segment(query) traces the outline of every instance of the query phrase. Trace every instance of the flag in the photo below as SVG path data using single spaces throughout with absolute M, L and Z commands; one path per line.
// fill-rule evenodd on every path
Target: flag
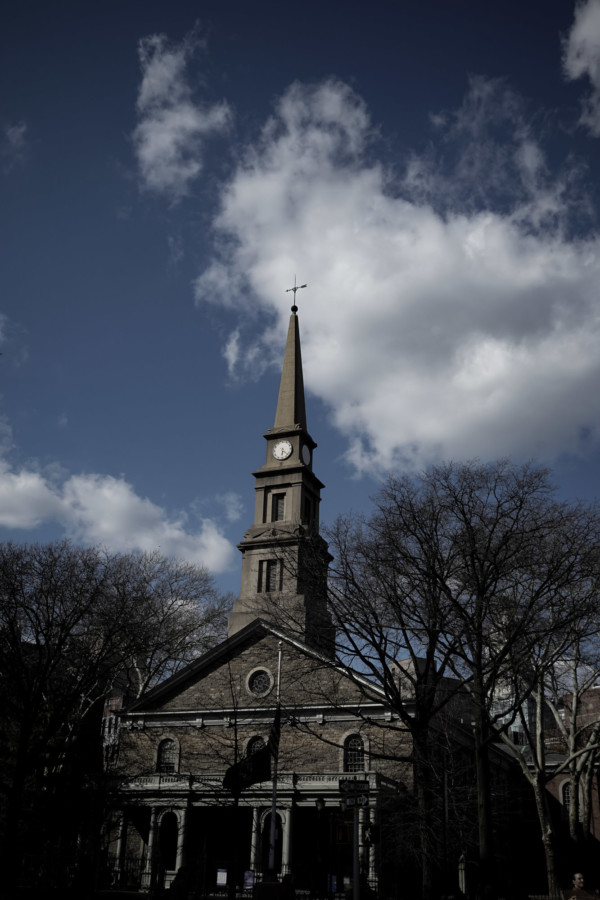
M 243 759 L 227 769 L 223 782 L 223 787 L 234 795 L 238 795 L 246 788 L 256 783 L 271 780 L 271 758 L 268 746 L 265 746 L 257 752 Z
M 270 780 L 272 776 L 271 771 L 271 759 L 277 764 L 280 733 L 280 708 L 279 703 L 271 729 L 267 745 L 251 755 L 244 758 L 240 761 L 227 769 L 223 782 L 223 787 L 235 796 L 239 796 L 243 790 L 254 784 Z

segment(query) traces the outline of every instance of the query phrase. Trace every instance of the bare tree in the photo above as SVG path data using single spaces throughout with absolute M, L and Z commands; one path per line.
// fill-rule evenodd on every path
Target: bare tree
M 592 797 L 596 767 L 600 751 L 600 707 L 598 703 L 598 688 L 600 681 L 600 648 L 597 641 L 597 625 L 594 629 L 594 639 L 585 641 L 578 635 L 571 644 L 569 656 L 561 659 L 555 670 L 550 672 L 546 683 L 544 700 L 552 712 L 557 733 L 565 755 L 565 761 L 555 774 L 567 771 L 569 775 L 568 810 L 569 831 L 571 839 L 575 844 L 588 841 L 591 837 Z
M 547 780 L 568 774 L 569 786 L 567 810 L 570 837 L 574 846 L 585 844 L 591 835 L 592 793 L 596 764 L 600 748 L 600 710 L 597 687 L 600 680 L 600 647 L 598 643 L 597 608 L 593 603 L 588 615 L 573 622 L 561 641 L 554 635 L 553 646 L 540 663 L 538 654 L 535 665 L 539 673 L 535 695 L 536 704 L 547 713 L 539 718 L 537 724 L 541 733 L 536 736 L 537 743 L 564 756 L 561 762 L 545 774 Z M 522 729 L 529 750 L 525 762 L 530 772 L 536 768 L 540 754 L 531 750 L 531 734 L 527 727 L 528 723 L 521 710 Z
M 558 658 L 573 623 L 585 615 L 597 592 L 599 516 L 595 507 L 557 502 L 548 470 L 530 464 L 518 466 L 502 460 L 491 464 L 445 464 L 414 476 L 389 477 L 375 499 L 375 511 L 370 517 L 341 517 L 327 535 L 334 558 L 329 575 L 329 604 L 336 630 L 336 653 L 331 665 L 345 664 L 358 673 L 355 683 L 367 693 L 371 684 L 398 718 L 385 726 L 398 729 L 398 723 L 410 732 L 425 896 L 431 891 L 435 859 L 440 857 L 434 818 L 440 788 L 431 778 L 437 764 L 434 756 L 435 734 L 442 717 L 453 722 L 458 735 L 461 721 L 471 727 L 475 759 L 480 877 L 490 892 L 495 890 L 490 747 L 503 734 L 507 737 L 510 727 L 539 688 L 535 668 L 522 663 L 537 655 L 547 663 Z M 550 893 L 557 891 L 552 840 L 547 810 L 538 806 Z
M 389 482 L 376 499 L 377 512 L 371 518 L 339 518 L 327 535 L 334 558 L 329 577 L 329 602 L 336 629 L 336 659 L 360 675 L 355 684 L 367 693 L 362 677 L 382 691 L 381 699 L 396 713 L 401 728 L 408 730 L 412 738 L 411 756 L 424 897 L 430 896 L 433 890 L 436 861 L 440 859 L 435 822 L 439 796 L 435 774 L 437 766 L 437 743 L 432 738 L 435 720 L 447 704 L 460 702 L 457 684 L 447 678 L 452 645 L 447 639 L 451 623 L 451 610 L 440 588 L 440 571 L 448 578 L 452 561 L 440 533 L 441 519 L 431 514 L 430 499 L 422 495 L 412 482 L 404 480 L 400 492 Z
M 493 464 L 448 465 L 432 469 L 421 481 L 434 494 L 436 505 L 444 511 L 453 545 L 455 563 L 451 578 L 444 584 L 444 593 L 454 612 L 452 668 L 457 676 L 463 677 L 474 702 L 475 744 L 479 797 L 479 840 L 484 879 L 493 883 L 492 821 L 490 803 L 488 746 L 495 733 L 504 730 L 511 716 L 522 711 L 525 700 L 538 686 L 537 673 L 522 663 L 544 648 L 539 658 L 549 665 L 564 646 L 564 636 L 574 621 L 580 620 L 595 598 L 598 574 L 599 514 L 594 507 L 555 501 L 548 470 L 531 465 L 515 466 L 503 460 Z M 553 844 L 545 793 L 535 790 L 544 847 L 549 891 L 554 895 L 557 891 Z
M 200 651 L 205 638 L 217 640 L 223 616 L 222 604 L 206 572 L 155 556 L 115 556 L 95 548 L 82 548 L 64 542 L 41 546 L 0 545 L 0 717 L 4 739 L 1 745 L 3 810 L 1 835 L 5 858 L 13 860 L 10 871 L 16 874 L 22 853 L 48 842 L 65 807 L 75 773 L 87 782 L 101 767 L 99 726 L 103 698 L 116 682 L 140 690 L 146 684 L 161 677 L 190 653 L 188 643 Z
M 127 689 L 135 700 L 147 690 L 183 668 L 224 637 L 226 629 L 226 613 L 231 604 L 230 596 L 219 593 L 208 570 L 183 561 L 165 558 L 158 551 L 151 553 L 139 553 L 115 557 L 111 563 L 111 587 L 118 605 L 126 611 L 129 623 L 119 650 L 121 671 L 127 675 Z

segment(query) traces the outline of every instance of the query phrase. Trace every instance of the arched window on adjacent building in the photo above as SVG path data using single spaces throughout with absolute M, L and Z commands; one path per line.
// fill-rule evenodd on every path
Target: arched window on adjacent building
M 351 773 L 364 771 L 365 767 L 365 763 L 364 742 L 362 737 L 358 734 L 353 734 L 346 738 L 344 745 L 344 771 Z
M 171 739 L 165 739 L 159 744 L 157 759 L 157 771 L 162 774 L 171 774 L 177 772 L 177 745 L 175 741 Z

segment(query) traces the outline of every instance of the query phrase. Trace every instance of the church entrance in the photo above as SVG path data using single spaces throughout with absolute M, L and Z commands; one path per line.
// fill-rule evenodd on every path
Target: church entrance
M 307 807 L 299 807 L 294 812 L 294 824 L 292 836 L 292 853 L 294 881 L 297 888 L 310 891 L 312 896 L 326 896 L 335 889 L 339 893 L 344 890 L 344 881 L 350 879 L 352 874 L 352 832 L 340 811 L 335 808 L 326 808 L 321 811 Z
M 204 895 L 212 893 L 225 876 L 228 884 L 243 885 L 243 873 L 250 867 L 250 852 L 252 828 L 252 809 L 232 806 L 215 807 L 195 807 L 190 811 L 186 844 L 186 866 L 190 874 L 190 881 L 196 889 Z

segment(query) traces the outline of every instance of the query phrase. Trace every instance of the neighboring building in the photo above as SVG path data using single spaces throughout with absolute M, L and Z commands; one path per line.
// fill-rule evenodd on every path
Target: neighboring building
M 581 832 L 594 840 L 593 851 L 596 855 L 600 836 L 600 792 L 597 748 L 600 728 L 600 685 L 588 685 L 577 696 L 567 691 L 564 696 L 561 716 L 568 729 L 576 728 L 576 755 L 572 763 L 580 769 L 579 797 L 577 806 Z M 563 824 L 568 822 L 572 787 L 569 764 L 565 767 L 567 752 L 564 737 L 558 729 L 548 729 L 546 743 L 546 768 L 549 778 L 547 789 L 554 800 L 560 805 Z M 576 705 L 576 724 L 573 723 L 573 709 Z M 588 752 L 583 752 L 587 746 Z
M 312 470 L 315 442 L 307 431 L 297 309 L 292 307 L 274 426 L 266 434 L 266 462 L 256 473 L 255 520 L 239 545 L 242 555 L 241 592 L 230 613 L 228 639 L 120 713 L 118 810 L 112 825 L 109 866 L 112 882 L 143 889 L 169 885 L 182 866 L 198 890 L 209 891 L 226 878 L 240 884 L 247 871 L 260 881 L 268 868 L 273 783 L 256 783 L 242 792 L 239 802 L 222 786 L 225 773 L 233 763 L 265 747 L 280 700 L 281 712 L 274 856 L 276 873 L 293 873 L 296 887 L 324 892 L 332 875 L 340 891 L 352 876 L 355 824 L 361 872 L 377 888 L 380 871 L 378 832 L 382 807 L 396 805 L 410 787 L 409 742 L 404 730 L 379 727 L 393 720 L 377 691 L 361 676 L 332 664 L 334 629 L 327 609 L 326 582 L 329 553 L 318 530 L 321 483 Z M 342 810 L 347 779 L 359 779 L 369 800 L 358 812 Z

